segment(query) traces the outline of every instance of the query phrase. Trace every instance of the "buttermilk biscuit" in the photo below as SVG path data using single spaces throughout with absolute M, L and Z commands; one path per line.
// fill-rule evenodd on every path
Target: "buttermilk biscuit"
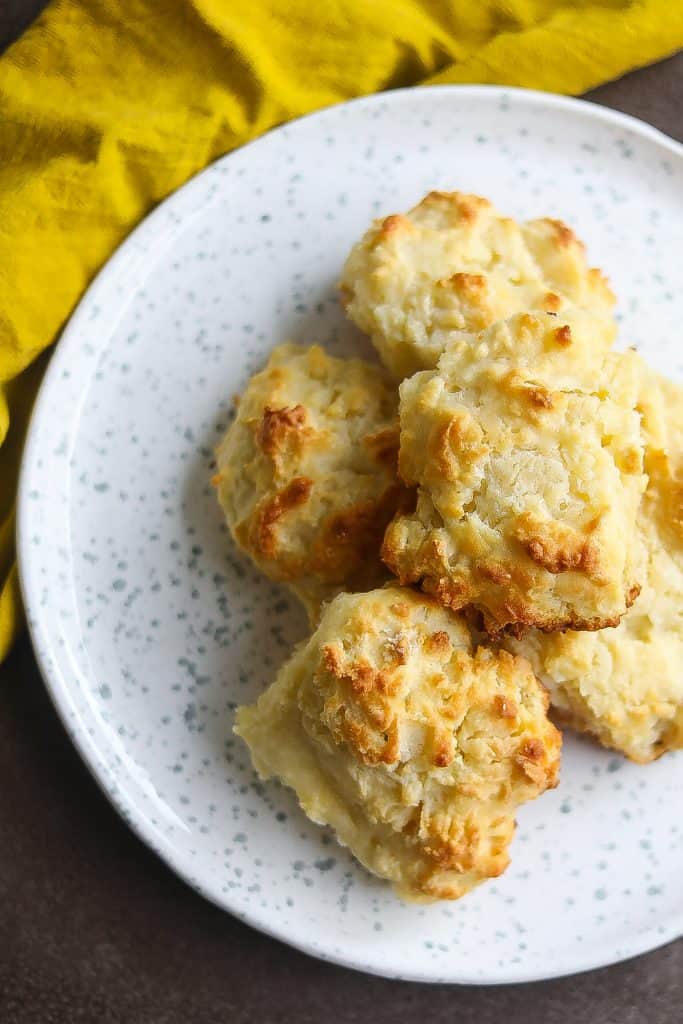
M 641 362 L 636 353 L 606 353 L 599 320 L 578 312 L 562 319 L 549 314 L 519 314 L 447 349 L 434 371 L 423 371 L 401 384 L 399 473 L 407 485 L 420 485 L 415 513 L 398 515 L 385 533 L 383 559 L 403 583 L 417 583 L 451 609 L 471 608 L 481 613 L 483 627 L 493 636 L 507 631 L 520 635 L 527 627 L 593 629 L 616 624 L 638 594 L 636 516 L 645 483 L 640 418 L 634 407 Z
M 595 735 L 604 745 L 621 751 L 636 762 L 649 762 L 668 750 L 683 746 L 683 389 L 651 372 L 645 378 L 640 404 L 646 441 L 645 466 L 649 479 L 639 516 L 639 529 L 646 553 L 641 596 L 617 627 L 592 634 L 570 632 L 553 635 L 531 633 L 521 641 L 510 643 L 516 652 L 525 654 L 550 690 L 553 703 L 567 724 Z
M 557 783 L 561 736 L 546 717 L 548 698 L 526 661 L 505 651 L 475 650 L 466 624 L 423 595 L 394 585 L 362 595 L 341 594 L 324 609 L 320 625 L 309 641 L 299 648 L 255 706 L 238 709 L 236 730 L 249 745 L 254 766 L 263 779 L 275 776 L 294 790 L 304 811 L 314 822 L 331 826 L 339 839 L 370 871 L 392 882 L 399 896 L 412 900 L 457 899 L 487 878 L 499 875 L 507 866 L 516 808 Z
M 275 349 L 265 369 L 252 378 L 239 402 L 236 418 L 217 450 L 217 473 L 213 480 L 233 538 L 271 579 L 289 583 L 315 619 L 321 603 L 343 589 L 367 589 L 386 579 L 378 554 L 384 528 L 396 510 L 400 489 L 395 472 L 398 440 L 397 395 L 384 369 L 359 360 L 331 358 L 318 345 L 307 349 L 287 343 Z
M 501 215 L 487 199 L 460 193 L 431 192 L 412 211 L 376 221 L 350 253 L 341 280 L 342 297 L 349 316 L 372 339 L 388 369 L 399 379 L 435 366 L 447 341 L 459 332 L 475 332 L 517 312 L 529 310 L 558 312 L 572 305 L 592 310 L 602 318 L 612 340 L 615 330 L 611 312 L 615 299 L 600 271 L 587 266 L 583 245 L 562 221 L 543 218 L 522 224 Z

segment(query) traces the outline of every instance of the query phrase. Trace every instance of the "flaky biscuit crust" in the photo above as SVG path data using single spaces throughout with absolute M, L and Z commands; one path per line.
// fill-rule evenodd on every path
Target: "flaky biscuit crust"
M 506 867 L 516 808 L 557 783 L 561 736 L 546 716 L 548 697 L 525 661 L 501 650 L 475 649 L 468 626 L 428 597 L 394 585 L 362 595 L 341 594 L 324 609 L 320 625 L 310 640 L 299 648 L 255 706 L 238 709 L 236 731 L 248 742 L 256 769 L 263 778 L 275 776 L 295 790 L 302 808 L 313 821 L 332 826 L 338 837 L 368 869 L 391 882 L 403 898 L 426 901 L 458 898 L 487 878 L 499 875 Z
M 435 366 L 446 344 L 455 332 L 478 332 L 496 321 L 522 311 L 560 312 L 572 306 L 593 310 L 613 337 L 615 328 L 611 312 L 615 299 L 600 270 L 588 268 L 583 244 L 565 223 L 545 217 L 522 224 L 501 215 L 487 199 L 457 192 L 431 192 L 408 214 L 398 214 L 376 221 L 348 257 L 341 280 L 341 296 L 349 317 L 371 337 L 384 363 L 398 379 Z
M 637 522 L 645 550 L 642 590 L 637 601 L 617 627 L 589 635 L 573 632 L 548 636 L 534 633 L 509 646 L 528 658 L 551 692 L 553 702 L 569 726 L 594 734 L 604 745 L 621 751 L 636 762 L 645 763 L 683 745 L 683 388 L 651 372 L 645 374 L 639 403 L 646 441 L 645 466 L 649 480 Z
M 634 407 L 642 364 L 636 353 L 611 354 L 599 325 L 588 313 L 565 316 L 519 314 L 471 338 L 450 346 L 434 371 L 423 371 L 401 384 L 399 472 L 407 486 L 419 486 L 415 513 L 399 514 L 386 530 L 382 557 L 403 583 L 417 583 L 451 609 L 474 609 L 488 634 L 521 633 L 533 626 L 547 631 L 568 628 L 593 630 L 617 624 L 638 593 L 637 568 L 640 548 L 634 524 L 645 483 L 639 416 Z
M 401 491 L 396 474 L 398 435 L 396 391 L 384 369 L 356 359 L 337 359 L 326 354 L 318 345 L 307 349 L 289 343 L 275 348 L 265 369 L 252 378 L 239 402 L 236 418 L 217 450 L 217 472 L 213 480 L 233 538 L 271 579 L 287 582 L 307 607 L 314 621 L 322 603 L 343 589 L 368 589 L 387 578 L 377 554 L 385 526 L 395 512 Z

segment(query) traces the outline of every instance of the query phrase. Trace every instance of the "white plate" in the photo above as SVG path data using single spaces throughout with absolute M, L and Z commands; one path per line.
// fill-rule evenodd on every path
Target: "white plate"
M 214 444 L 225 427 L 233 397 L 277 341 L 323 341 L 335 354 L 368 346 L 341 315 L 334 288 L 345 253 L 373 216 L 404 209 L 431 188 L 480 191 L 514 216 L 562 215 L 588 242 L 590 259 L 607 270 L 619 296 L 624 343 L 636 343 L 656 365 L 680 376 L 683 149 L 650 128 L 596 106 L 534 93 L 496 88 L 445 87 L 394 92 L 332 108 L 289 125 L 217 162 L 161 206 L 124 244 L 91 287 L 59 343 L 40 395 L 27 444 L 20 492 L 19 551 L 24 595 L 35 649 L 53 699 L 82 757 L 133 830 L 198 891 L 245 921 L 312 954 L 372 972 L 409 979 L 495 983 L 545 978 L 603 965 L 655 947 L 683 931 L 683 824 L 683 758 L 673 755 L 642 769 L 579 739 L 567 738 L 561 787 L 521 811 L 510 871 L 454 905 L 404 906 L 300 813 L 290 792 L 257 782 L 242 744 L 231 735 L 234 705 L 255 698 L 305 630 L 304 616 L 289 596 L 257 574 L 230 543 L 208 483 Z

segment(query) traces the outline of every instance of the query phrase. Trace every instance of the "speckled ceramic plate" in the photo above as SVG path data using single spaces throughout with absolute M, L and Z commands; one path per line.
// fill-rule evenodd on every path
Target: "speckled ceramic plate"
M 493 983 L 545 978 L 607 964 L 669 941 L 683 931 L 683 758 L 671 756 L 642 769 L 579 739 L 567 737 L 560 788 L 521 811 L 509 872 L 454 905 L 405 906 L 299 812 L 291 792 L 257 782 L 244 747 L 231 733 L 235 704 L 255 699 L 305 630 L 304 616 L 289 595 L 257 574 L 231 544 L 209 485 L 213 447 L 225 427 L 234 395 L 278 341 L 323 342 L 335 354 L 369 348 L 341 314 L 334 288 L 345 254 L 373 216 L 406 208 L 431 188 L 480 191 L 514 216 L 562 215 L 589 243 L 590 259 L 607 270 L 619 296 L 623 343 L 636 343 L 658 367 L 680 375 L 683 158 L 677 144 L 634 120 L 579 102 L 515 90 L 444 87 L 391 93 L 336 107 L 284 127 L 213 165 L 160 207 L 124 244 L 87 293 L 54 354 L 33 418 L 21 480 L 19 542 L 22 582 L 33 641 L 51 695 L 79 751 L 104 790 L 135 831 L 195 889 L 250 924 L 315 955 L 368 971 L 414 980 Z

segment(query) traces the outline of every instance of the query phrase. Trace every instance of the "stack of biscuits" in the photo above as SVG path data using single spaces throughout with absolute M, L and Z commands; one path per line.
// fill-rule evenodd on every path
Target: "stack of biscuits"
M 683 389 L 652 371 L 634 350 L 615 350 L 614 296 L 600 271 L 588 267 L 583 245 L 563 222 L 545 218 L 518 224 L 478 196 L 429 193 L 413 210 L 374 222 L 347 258 L 341 281 L 342 302 L 350 319 L 371 338 L 383 365 L 332 357 L 319 347 L 279 346 L 242 394 L 235 419 L 218 449 L 214 482 L 233 537 L 268 577 L 289 585 L 308 610 L 312 630 L 255 705 L 238 709 L 237 727 L 262 778 L 275 777 L 294 789 L 305 814 L 333 832 L 370 871 L 390 881 L 401 898 L 422 901 L 458 898 L 507 867 L 516 809 L 558 782 L 561 736 L 554 722 L 585 733 L 642 764 L 683 744 Z

